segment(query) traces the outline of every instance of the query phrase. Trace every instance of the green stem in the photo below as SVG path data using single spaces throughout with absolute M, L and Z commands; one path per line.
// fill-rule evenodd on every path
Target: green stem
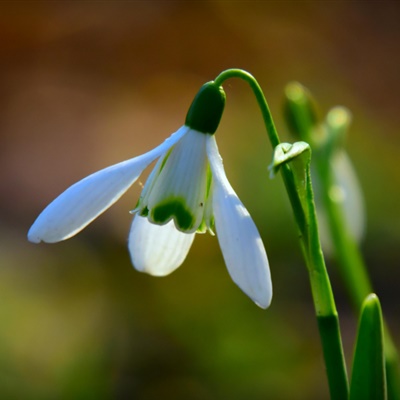
M 310 177 L 308 168 L 307 174 L 306 203 L 302 202 L 293 172 L 288 164 L 284 164 L 281 169 L 284 183 L 288 193 L 300 234 L 300 241 L 303 254 L 305 259 L 309 274 L 314 304 L 316 312 L 325 361 L 330 392 L 332 400 L 344 400 L 348 398 L 348 382 L 339 325 L 339 321 L 334 299 L 319 240 L 318 230 Z M 239 78 L 247 82 L 253 91 L 261 111 L 269 138 L 273 148 L 279 145 L 280 141 L 267 102 L 260 86 L 252 75 L 240 69 L 230 69 L 221 73 L 214 81 L 220 87 L 225 80 L 232 78 Z
M 262 114 L 269 138 L 273 148 L 275 148 L 280 142 L 279 138 L 269 107 L 262 90 L 255 78 L 249 73 L 240 69 L 229 69 L 222 72 L 218 76 L 214 81 L 216 85 L 221 86 L 224 81 L 231 78 L 239 78 L 247 82 L 251 88 L 255 96 L 259 106 Z
M 343 212 L 343 204 L 335 201 L 336 196 L 331 196 L 332 190 L 337 184 L 334 179 L 331 162 L 333 151 L 337 151 L 342 146 L 350 121 L 350 113 L 342 107 L 336 107 L 327 114 L 325 129 L 319 124 L 316 114 L 315 102 L 308 90 L 297 82 L 291 82 L 285 89 L 286 100 L 284 110 L 287 123 L 293 134 L 310 144 L 314 152 L 314 163 L 316 167 L 322 200 L 327 216 L 328 225 L 338 268 L 353 306 L 358 315 L 364 300 L 373 290 L 360 250 L 356 242 L 349 233 L 348 225 Z M 398 355 L 386 325 L 384 331 L 384 349 L 386 362 L 388 395 L 390 400 L 400 400 L 400 368 Z
M 319 176 L 319 181 L 322 187 L 321 193 L 325 211 L 326 209 L 332 241 L 334 244 L 335 253 L 340 271 L 352 302 L 358 314 L 365 299 L 373 290 L 360 253 L 354 239 L 350 236 L 344 216 L 341 204 L 333 200 L 330 194 L 332 188 L 335 184 L 329 161 L 325 155 L 321 154 L 316 160 L 317 172 Z
M 334 300 L 334 298 L 321 247 L 319 238 L 317 221 L 309 164 L 307 170 L 306 195 L 307 201 L 309 226 L 308 231 L 308 237 L 305 236 L 304 241 L 308 246 L 308 257 L 306 257 L 306 262 L 308 259 L 308 267 L 311 278 L 312 291 L 315 299 L 320 299 L 320 304 L 316 303 L 316 310 L 318 325 L 321 337 L 324 356 L 330 387 L 330 391 L 331 399 L 347 399 L 349 394 L 349 388 L 340 331 L 339 319 Z
M 361 254 L 359 248 L 354 240 L 349 233 L 341 205 L 334 201 L 329 195 L 330 189 L 334 184 L 334 180 L 331 169 L 326 157 L 320 155 L 316 164 L 322 189 L 324 208 L 327 213 L 328 222 L 339 270 L 356 313 L 359 314 L 365 298 L 374 291 Z M 385 323 L 384 330 L 384 348 L 388 386 L 388 400 L 400 400 L 400 377 L 399 356 L 390 334 L 389 330 Z

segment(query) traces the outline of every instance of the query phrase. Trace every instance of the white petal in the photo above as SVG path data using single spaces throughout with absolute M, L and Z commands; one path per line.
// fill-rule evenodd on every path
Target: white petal
M 344 221 L 347 224 L 348 232 L 357 243 L 360 243 L 364 237 L 366 228 L 366 214 L 363 196 L 360 184 L 350 159 L 344 150 L 338 150 L 332 157 L 330 164 L 334 180 L 329 192 L 330 200 L 338 204 L 343 213 Z M 311 169 L 314 187 L 314 193 L 316 204 L 320 239 L 322 244 L 324 254 L 328 256 L 332 256 L 334 252 L 334 247 L 329 226 L 328 216 L 323 205 L 323 197 L 321 191 L 324 187 L 320 183 L 320 179 L 315 167 Z
M 186 257 L 194 238 L 194 233 L 187 234 L 177 230 L 172 220 L 164 225 L 157 225 L 150 222 L 146 217 L 142 217 L 136 214 L 133 221 L 129 237 L 129 249 L 133 265 L 139 271 L 148 273 L 155 276 L 165 276 L 177 269 L 183 262 Z
M 227 268 L 234 282 L 258 305 L 263 308 L 267 308 L 270 304 L 272 297 L 272 287 L 268 260 L 265 249 L 258 231 L 248 212 L 237 196 L 227 179 L 217 147 L 214 136 L 210 136 L 207 145 L 207 150 L 214 181 L 213 192 L 213 203 L 216 232 Z
M 202 222 L 204 213 L 204 208 L 207 186 L 207 169 L 208 161 L 205 147 L 206 143 L 207 135 L 190 129 L 187 134 L 172 150 L 167 159 L 149 194 L 147 206 L 149 210 L 149 219 L 154 222 L 161 224 L 169 220 L 172 216 L 178 229 L 185 232 L 195 232 Z M 169 208 L 169 212 L 165 212 L 164 208 Z M 161 208 L 163 211 L 159 212 Z
M 71 186 L 44 209 L 28 232 L 28 239 L 32 242 L 37 243 L 41 241 L 52 243 L 67 239 L 76 234 L 119 199 L 136 180 L 144 169 L 154 160 L 165 152 L 181 138 L 187 131 L 187 127 L 183 127 L 161 144 L 152 150 L 140 156 L 114 165 L 99 171 L 87 177 Z
M 365 207 L 361 187 L 350 159 L 345 151 L 339 151 L 332 157 L 332 167 L 335 180 L 342 196 L 337 201 L 343 201 L 343 209 L 350 233 L 358 243 L 362 241 L 365 231 L 365 227 L 366 223 L 365 218 Z M 332 195 L 335 200 L 334 193 Z

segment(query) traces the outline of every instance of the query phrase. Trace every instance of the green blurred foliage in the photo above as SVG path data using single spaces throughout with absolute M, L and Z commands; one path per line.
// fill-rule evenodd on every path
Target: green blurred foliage
M 333 105 L 346 105 L 354 115 L 347 147 L 364 188 L 368 214 L 368 228 L 363 250 L 385 314 L 399 345 L 399 219 L 398 116 L 400 84 L 398 77 L 400 31 L 397 2 L 244 2 L 5 2 L 0 5 L 0 108 L 0 397 L 12 399 L 153 399 L 157 398 L 186 399 L 327 399 L 327 384 L 305 267 L 300 255 L 293 220 L 280 178 L 269 181 L 267 167 L 272 156 L 259 112 L 248 88 L 240 81 L 226 82 L 227 106 L 216 137 L 232 184 L 253 216 L 265 242 L 271 266 L 274 288 L 273 306 L 265 312 L 259 309 L 230 281 L 215 238 L 199 234 L 183 266 L 167 278 L 156 278 L 137 273 L 130 264 L 125 242 L 131 218 L 127 211 L 133 208 L 140 192 L 140 183 L 81 234 L 67 242 L 54 245 L 33 245 L 26 242 L 27 229 L 44 206 L 69 185 L 92 172 L 150 149 L 182 125 L 188 106 L 200 86 L 226 68 L 241 67 L 254 74 L 265 91 L 282 138 L 290 141 L 281 111 L 284 86 L 293 79 L 308 87 L 320 103 L 322 115 Z M 346 350 L 350 360 L 356 325 L 333 264 L 328 264 L 337 296 Z

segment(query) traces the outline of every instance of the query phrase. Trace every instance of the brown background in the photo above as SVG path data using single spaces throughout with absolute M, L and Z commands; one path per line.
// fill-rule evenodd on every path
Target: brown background
M 241 67 L 255 75 L 265 92 L 282 138 L 292 142 L 281 114 L 284 87 L 290 80 L 298 80 L 310 89 L 319 102 L 322 117 L 332 105 L 346 105 L 353 113 L 353 122 L 347 146 L 364 189 L 368 215 L 368 229 L 362 249 L 396 341 L 399 346 L 399 219 L 400 83 L 399 76 L 400 11 L 398 2 L 285 1 L 33 2 L 0 2 L 0 394 L 5 398 L 32 399 L 72 398 L 77 399 L 152 399 L 161 397 L 173 399 L 327 399 L 327 386 L 306 272 L 299 252 L 293 220 L 280 178 L 269 181 L 267 167 L 272 155 L 256 104 L 245 84 L 235 79 L 226 83 L 227 108 L 216 136 L 231 182 L 253 216 L 265 242 L 271 266 L 275 296 L 270 310 L 262 311 L 250 302 L 229 279 L 215 237 L 199 234 L 183 267 L 163 280 L 138 273 L 131 266 L 125 243 L 131 219 L 128 211 L 134 207 L 141 188 L 137 183 L 115 206 L 74 239 L 55 245 L 34 245 L 26 242 L 26 232 L 43 207 L 70 184 L 98 169 L 149 150 L 182 125 L 188 106 L 200 86 L 226 68 Z M 333 262 L 328 262 L 341 318 L 347 359 L 351 360 L 356 323 Z

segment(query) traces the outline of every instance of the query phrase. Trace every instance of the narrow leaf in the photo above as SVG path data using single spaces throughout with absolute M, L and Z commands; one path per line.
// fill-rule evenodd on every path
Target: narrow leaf
M 353 363 L 353 367 L 350 391 L 350 400 L 386 400 L 387 396 L 386 389 L 386 375 L 383 348 L 383 327 L 382 314 L 379 299 L 375 294 L 370 294 L 365 300 L 362 307 L 359 323 L 357 339 Z

